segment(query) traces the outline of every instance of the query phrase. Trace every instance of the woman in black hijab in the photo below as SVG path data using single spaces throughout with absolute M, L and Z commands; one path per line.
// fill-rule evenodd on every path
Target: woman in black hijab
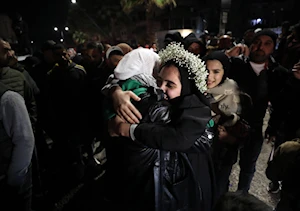
M 180 44 L 172 43 L 159 53 L 163 65 L 157 79 L 158 86 L 164 91 L 165 97 L 170 103 L 171 120 L 168 124 L 152 123 L 131 124 L 123 122 L 117 122 L 115 133 L 124 136 L 129 137 L 134 141 L 138 142 L 152 148 L 165 150 L 173 152 L 181 152 L 183 156 L 186 156 L 191 169 L 189 175 L 195 178 L 197 190 L 190 200 L 190 206 L 187 210 L 195 210 L 208 211 L 212 210 L 214 198 L 214 178 L 210 152 L 210 146 L 213 134 L 208 131 L 214 125 L 211 125 L 211 111 L 208 103 L 202 93 L 206 90 L 206 78 L 207 74 L 205 66 L 201 60 L 196 56 L 186 51 Z M 194 191 L 195 185 L 190 182 L 182 189 L 182 193 L 189 193 Z

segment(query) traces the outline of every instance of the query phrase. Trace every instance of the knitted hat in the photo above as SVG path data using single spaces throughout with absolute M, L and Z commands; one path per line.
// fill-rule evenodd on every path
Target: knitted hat
M 114 53 L 118 55 L 124 55 L 124 54 L 121 48 L 117 46 L 112 46 L 107 50 L 106 55 L 107 60 L 110 56 L 110 54 Z
M 276 44 L 277 38 L 278 37 L 276 33 L 270 30 L 266 29 L 262 30 L 261 30 L 257 32 L 256 32 L 253 38 L 252 43 L 258 38 L 258 37 L 263 35 L 268 36 L 273 40 L 274 46 L 275 48 Z
M 137 48 L 126 54 L 122 59 L 117 66 L 114 71 L 114 74 L 117 79 L 124 80 L 131 78 L 133 76 L 140 74 L 152 75 L 154 67 L 159 64 L 159 58 L 158 54 L 149 49 L 143 48 Z

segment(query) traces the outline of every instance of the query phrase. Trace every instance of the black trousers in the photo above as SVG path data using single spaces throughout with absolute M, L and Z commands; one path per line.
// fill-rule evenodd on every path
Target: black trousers
M 27 211 L 31 211 L 32 191 L 32 167 L 30 166 L 26 175 L 24 183 L 19 187 L 11 187 L 6 184 L 6 182 L 3 182 L 0 186 L 0 199 L 1 203 L 0 204 L 0 210 L 10 210 Z

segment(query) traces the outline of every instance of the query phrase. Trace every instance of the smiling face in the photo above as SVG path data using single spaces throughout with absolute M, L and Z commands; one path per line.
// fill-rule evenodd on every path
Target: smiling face
M 217 60 L 209 60 L 206 62 L 206 66 L 208 70 L 209 74 L 207 80 L 207 88 L 210 89 L 215 87 L 219 85 L 223 78 L 224 72 L 224 70 L 221 62 Z
M 180 96 L 182 87 L 182 85 L 180 81 L 180 76 L 179 71 L 177 67 L 173 65 L 169 65 L 171 66 L 166 66 L 162 68 L 162 69 L 158 75 L 157 80 L 157 85 L 164 91 L 165 95 L 165 97 L 167 100 L 175 98 L 179 96 Z

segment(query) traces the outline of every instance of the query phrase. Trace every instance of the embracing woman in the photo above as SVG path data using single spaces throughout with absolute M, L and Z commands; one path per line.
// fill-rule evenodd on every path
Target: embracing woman
M 178 197 L 178 204 L 184 204 L 183 200 L 188 200 L 188 205 L 179 208 L 161 209 L 160 210 L 191 210 L 211 211 L 213 206 L 214 198 L 214 175 L 213 166 L 210 154 L 210 150 L 213 134 L 209 131 L 213 125 L 210 125 L 211 121 L 211 111 L 209 107 L 209 103 L 203 94 L 206 90 L 206 82 L 207 72 L 203 61 L 193 54 L 188 52 L 180 44 L 172 43 L 159 53 L 162 64 L 157 79 L 157 83 L 163 92 L 165 99 L 169 101 L 170 121 L 165 124 L 154 122 L 144 122 L 142 121 L 138 124 L 131 124 L 132 120 L 126 110 L 117 112 L 120 114 L 123 113 L 128 122 L 122 121 L 121 118 L 115 118 L 114 125 L 110 129 L 111 134 L 130 138 L 132 142 L 146 146 L 150 148 L 180 153 L 178 158 L 184 162 L 188 177 L 193 179 L 183 183 L 179 192 L 171 194 Z M 115 100 L 124 97 L 124 92 L 118 89 L 113 95 Z M 166 184 L 171 183 L 166 176 L 163 180 Z M 176 183 L 171 184 L 174 188 L 181 183 Z M 168 201 L 159 202 L 163 205 Z M 176 168 L 171 171 L 177 172 Z M 166 197 L 161 198 L 166 200 Z

